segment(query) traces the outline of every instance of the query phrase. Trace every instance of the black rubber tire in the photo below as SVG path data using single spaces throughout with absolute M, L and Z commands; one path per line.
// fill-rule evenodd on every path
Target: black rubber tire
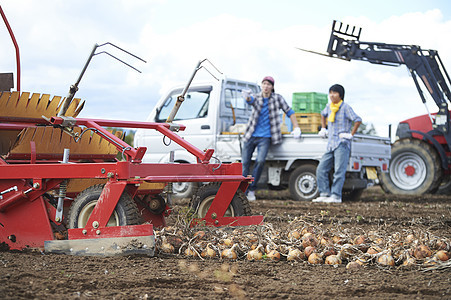
M 289 179 L 289 189 L 293 200 L 304 201 L 310 201 L 318 196 L 319 194 L 318 186 L 316 176 L 316 170 L 317 166 L 312 164 L 306 164 L 298 167 L 293 171 L 291 173 Z
M 442 177 L 441 183 L 437 189 L 436 194 L 445 195 L 450 195 L 451 193 L 451 177 L 450 175 L 446 175 Z
M 434 192 L 441 183 L 442 171 L 439 156 L 433 147 L 429 144 L 418 139 L 404 139 L 396 141 L 392 146 L 389 172 L 380 174 L 379 178 L 383 190 L 389 193 L 405 195 L 421 195 Z M 411 168 L 407 171 L 414 172 L 411 176 L 406 174 L 407 168 Z
M 208 210 L 218 191 L 221 184 L 216 182 L 204 185 L 199 188 L 197 192 L 192 198 L 190 204 L 190 208 L 195 212 L 195 216 L 199 218 L 203 218 Z M 243 192 L 239 189 L 238 189 L 231 202 L 227 211 L 226 210 L 225 216 L 229 216 L 233 217 L 240 216 L 247 216 L 251 215 L 251 209 L 247 198 Z
M 365 189 L 356 189 L 352 190 L 343 190 L 342 193 L 342 200 L 345 201 L 358 201 L 363 193 Z
M 73 202 L 69 211 L 68 218 L 69 222 L 68 223 L 69 228 L 84 228 L 89 217 L 102 192 L 104 185 L 95 185 L 86 189 L 77 195 Z M 109 221 L 107 226 L 115 226 L 136 225 L 140 223 L 140 218 L 138 209 L 136 204 L 128 193 L 124 192 L 121 196 Z

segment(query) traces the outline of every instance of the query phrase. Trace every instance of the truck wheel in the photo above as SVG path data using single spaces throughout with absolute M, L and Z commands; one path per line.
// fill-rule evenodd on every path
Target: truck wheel
M 289 182 L 289 188 L 291 195 L 294 200 L 309 201 L 317 197 L 319 192 L 317 183 L 316 174 L 316 166 L 314 165 L 308 164 L 297 167 L 290 175 Z
M 173 190 L 174 194 L 173 195 L 173 199 L 179 200 L 187 198 L 190 198 L 197 192 L 198 188 L 198 183 L 196 182 L 174 182 L 173 185 Z
M 402 139 L 393 144 L 391 154 L 389 172 L 385 173 L 381 173 L 380 178 L 382 188 L 388 193 L 410 195 L 420 195 L 433 192 L 439 186 L 442 173 L 439 157 L 434 148 L 425 142 L 417 139 Z
M 69 211 L 68 217 L 69 221 L 69 228 L 84 228 L 94 208 L 97 203 L 104 186 L 105 185 L 95 185 L 86 189 L 78 195 L 74 200 Z M 124 192 L 121 196 L 106 226 L 116 226 L 135 225 L 139 224 L 140 218 L 138 209 L 135 203 L 127 192 Z
M 197 192 L 193 197 L 190 203 L 190 208 L 195 211 L 196 217 L 201 218 L 205 217 L 220 187 L 220 183 L 209 183 L 199 188 Z M 224 216 L 229 217 L 241 216 L 246 215 L 251 215 L 251 211 L 249 203 L 246 197 L 242 191 L 238 190 L 234 196 Z
M 343 201 L 356 201 L 360 200 L 360 198 L 364 191 L 364 189 L 356 189 L 352 190 L 343 190 L 342 193 L 342 197 Z

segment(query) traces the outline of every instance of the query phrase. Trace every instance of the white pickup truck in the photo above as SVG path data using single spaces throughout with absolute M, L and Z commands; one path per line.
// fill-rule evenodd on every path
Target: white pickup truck
M 219 80 L 201 84 L 192 84 L 186 93 L 185 98 L 173 122 L 185 125 L 186 129 L 178 134 L 199 149 L 215 149 L 211 162 L 235 162 L 241 160 L 242 135 L 252 109 L 241 96 L 241 90 L 251 90 L 255 93 L 260 91 L 259 86 L 255 83 L 227 78 L 223 78 Z M 327 140 L 321 138 L 316 134 L 303 134 L 300 139 L 295 139 L 287 132 L 283 136 L 283 143 L 271 147 L 267 156 L 266 166 L 261 178 L 259 184 L 268 188 L 277 189 L 289 188 L 293 200 L 310 200 L 318 196 L 318 188 L 316 180 L 316 168 L 319 161 L 326 149 Z M 380 137 L 356 134 L 352 141 L 351 154 L 343 190 L 343 199 L 358 200 L 364 189 L 376 182 L 378 173 L 387 171 L 391 153 L 390 138 Z M 135 133 L 134 146 L 149 148 L 143 159 L 144 162 L 170 162 L 170 151 L 174 153 L 173 161 L 177 163 L 195 163 L 195 157 L 175 143 L 163 138 L 155 131 L 140 129 Z M 178 95 L 182 94 L 183 86 L 171 90 L 157 104 L 148 117 L 147 121 L 154 122 L 165 122 L 173 107 Z M 190 197 L 197 189 L 194 183 L 174 183 L 174 192 L 178 198 Z

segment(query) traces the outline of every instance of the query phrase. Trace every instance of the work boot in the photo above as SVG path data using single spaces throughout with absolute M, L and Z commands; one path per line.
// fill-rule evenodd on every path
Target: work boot
M 329 196 L 320 196 L 316 198 L 311 201 L 317 203 L 325 202 L 325 200 L 329 198 Z
M 248 201 L 255 201 L 256 199 L 255 192 L 253 191 L 248 191 L 247 197 Z
M 326 198 L 323 202 L 326 203 L 342 203 L 342 201 L 341 197 L 340 197 L 336 195 L 332 195 L 332 196 Z

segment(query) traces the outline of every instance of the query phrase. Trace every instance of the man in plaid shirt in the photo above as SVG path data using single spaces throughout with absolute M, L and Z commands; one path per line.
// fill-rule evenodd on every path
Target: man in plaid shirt
M 331 101 L 324 109 L 321 113 L 322 128 L 318 134 L 325 139 L 328 135 L 327 149 L 320 162 L 317 168 L 316 174 L 320 196 L 312 201 L 314 202 L 337 203 L 342 203 L 342 191 L 351 148 L 351 141 L 362 121 L 362 120 L 353 110 L 350 105 L 344 102 L 344 87 L 338 84 L 335 84 L 329 88 L 329 97 Z M 333 181 L 331 188 L 329 182 L 329 172 L 334 167 Z M 326 121 L 328 125 L 328 129 L 326 129 Z
M 254 166 L 252 175 L 254 180 L 249 187 L 247 196 L 249 201 L 256 201 L 255 192 L 257 188 L 257 184 L 263 170 L 267 153 L 271 144 L 278 144 L 282 142 L 282 138 L 280 126 L 281 122 L 279 112 L 280 110 L 284 111 L 291 121 L 293 125 L 293 130 L 292 135 L 296 138 L 300 138 L 301 134 L 294 112 L 282 96 L 274 92 L 274 79 L 270 76 L 265 76 L 262 81 L 262 92 L 255 96 L 250 95 L 249 92 L 243 91 L 243 96 L 246 100 L 253 108 L 252 113 L 247 126 L 243 141 L 242 158 L 243 176 L 248 176 L 253 153 L 257 148 L 257 157 Z

